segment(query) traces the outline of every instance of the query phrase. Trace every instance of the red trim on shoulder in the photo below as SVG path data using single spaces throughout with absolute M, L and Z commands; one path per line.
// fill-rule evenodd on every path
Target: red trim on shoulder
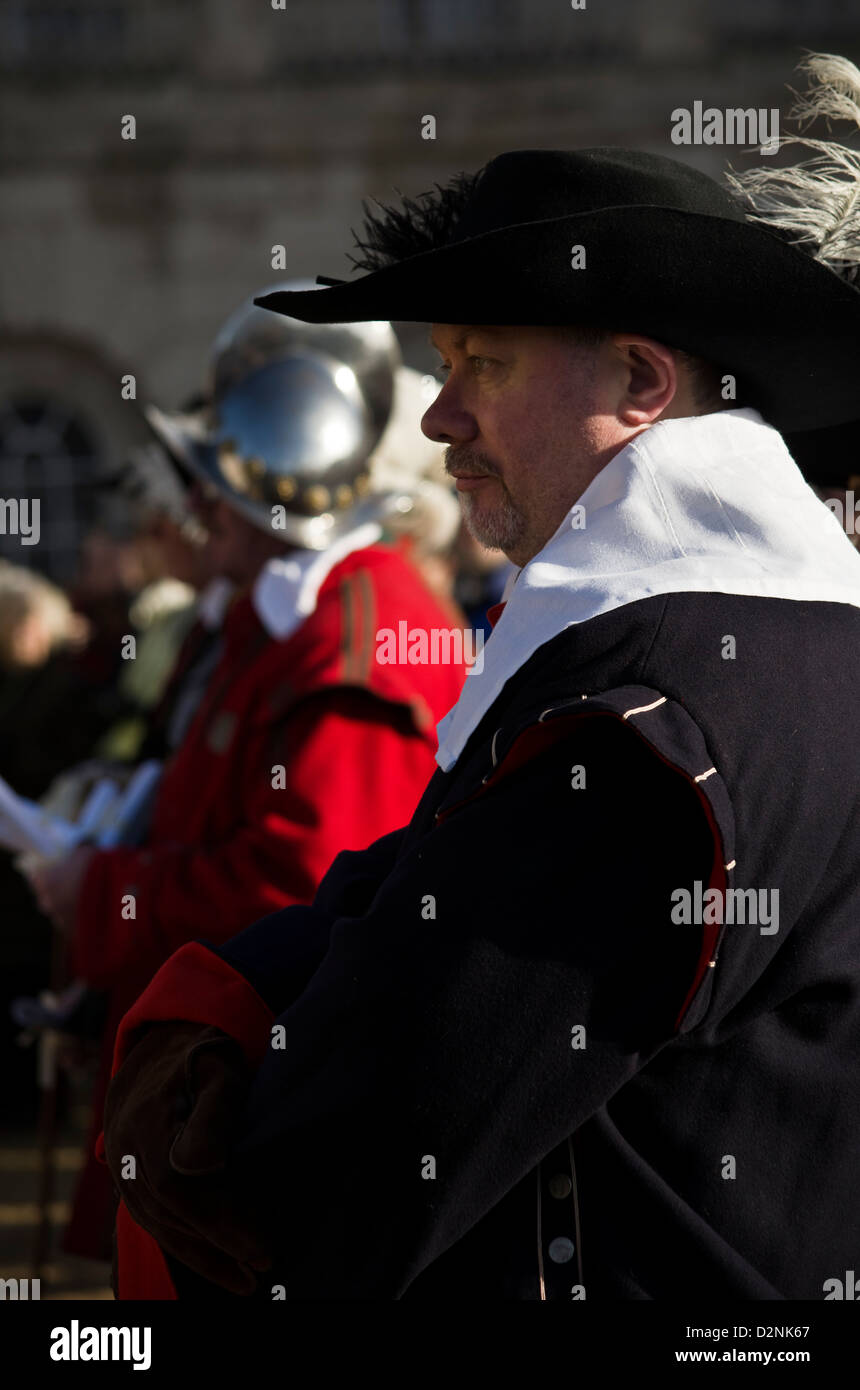
M 500 762 L 481 785 L 461 800 L 436 813 L 436 822 L 441 823 L 451 814 L 479 797 L 493 790 L 499 782 L 557 743 L 562 741 L 569 736 L 572 725 L 586 718 L 596 718 L 611 711 L 575 711 L 568 715 L 559 717 L 547 723 L 539 722 L 532 723 L 518 735 Z
M 713 958 L 720 932 L 722 926 L 718 924 L 702 924 L 702 943 L 698 962 L 692 983 L 676 1020 L 675 1027 L 678 1031 Z M 699 785 L 693 782 L 708 821 L 714 843 L 714 855 L 708 885 L 709 889 L 714 888 L 724 895 L 727 884 L 727 873 L 723 862 L 724 858 L 722 838 L 711 807 L 707 798 Z
M 487 611 L 487 618 L 492 628 L 494 628 L 500 617 L 506 605 L 506 602 L 499 602 L 489 607 Z

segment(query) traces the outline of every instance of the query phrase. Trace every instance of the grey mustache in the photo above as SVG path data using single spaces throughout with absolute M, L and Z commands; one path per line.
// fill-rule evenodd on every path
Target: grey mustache
M 456 473 L 461 477 L 486 475 L 493 476 L 499 476 L 499 471 L 496 466 L 483 456 L 469 452 L 454 452 L 450 447 L 446 452 L 444 461 L 445 471 L 452 475 Z

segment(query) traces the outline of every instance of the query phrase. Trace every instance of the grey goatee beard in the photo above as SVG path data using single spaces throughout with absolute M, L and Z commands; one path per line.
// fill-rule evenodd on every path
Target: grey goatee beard
M 484 473 L 499 479 L 501 496 L 490 506 L 482 506 L 477 496 L 468 492 L 458 494 L 466 527 L 474 538 L 484 547 L 506 551 L 517 546 L 525 534 L 527 520 L 515 506 L 500 477 L 498 468 L 483 454 L 466 446 L 451 446 L 446 450 L 445 461 L 446 470 L 457 468 L 469 473 Z

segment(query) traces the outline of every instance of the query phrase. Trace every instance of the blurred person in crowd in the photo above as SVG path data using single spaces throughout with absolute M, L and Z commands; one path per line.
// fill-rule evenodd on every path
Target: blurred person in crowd
M 18 794 L 33 799 L 41 797 L 58 774 L 88 753 L 120 707 L 115 691 L 92 681 L 84 658 L 91 631 L 89 622 L 74 608 L 65 592 L 35 571 L 4 562 L 0 564 L 0 774 Z M 4 1115 L 32 1116 L 36 1098 L 33 1054 L 15 1045 L 18 1030 L 8 1014 L 9 1001 L 45 986 L 50 972 L 51 943 L 47 924 L 10 852 L 0 849 L 0 898 L 2 902 L 2 989 L 0 993 L 0 1064 L 4 1079 Z
M 63 647 L 81 646 L 86 639 L 88 629 L 85 620 L 73 610 L 68 598 L 59 588 L 34 571 L 3 562 L 0 566 L 0 662 L 5 670 L 18 670 L 43 666 L 54 652 Z
M 377 486 L 370 461 L 390 419 L 399 354 L 390 324 L 305 326 L 245 305 L 216 339 L 209 428 L 150 409 L 147 416 L 161 441 L 197 480 L 192 499 L 206 533 L 207 566 L 236 588 L 224 622 L 219 656 L 200 705 L 160 784 L 149 833 L 142 846 L 101 852 L 83 847 L 34 876 L 40 902 L 70 937 L 74 970 L 92 986 L 112 991 L 103 1070 L 95 1098 L 93 1142 L 98 1132 L 114 1027 L 171 950 L 200 936 L 224 942 L 261 912 L 310 900 L 331 857 L 342 849 L 358 850 L 408 817 L 432 768 L 436 723 L 456 699 L 465 673 L 462 657 L 445 665 L 377 662 L 379 629 L 449 630 L 453 620 L 394 542 L 384 543 L 386 522 L 407 515 L 419 489 L 414 478 Z M 111 1217 L 106 1169 L 91 1161 L 82 1177 L 65 1248 L 98 1256 L 108 1249 Z
M 129 519 L 124 537 L 91 533 L 87 566 L 97 557 L 109 562 L 102 573 L 83 577 L 90 590 L 115 595 L 140 590 L 128 607 L 128 632 L 115 640 L 135 639 L 134 660 L 124 660 L 116 686 L 123 712 L 100 736 L 83 761 L 61 769 L 41 798 L 50 811 L 74 822 L 96 783 L 106 780 L 123 787 L 138 763 L 162 760 L 180 744 L 217 661 L 219 632 L 233 586 L 212 574 L 205 528 L 189 505 L 190 478 L 160 444 L 154 442 L 133 451 L 116 472 L 98 485 L 101 492 L 122 493 Z M 62 1049 L 63 1067 L 89 1065 L 92 1046 L 104 1029 L 107 995 L 76 982 L 48 1002 L 35 992 L 49 981 L 49 952 L 45 918 L 37 908 L 28 884 L 4 854 L 2 868 L 7 904 L 13 904 L 16 932 L 6 942 L 22 968 L 7 971 L 8 998 L 16 1003 L 14 1012 L 19 1021 L 25 1006 L 29 1029 L 51 1027 L 76 1043 Z M 31 1108 L 34 1096 L 29 1053 L 16 1047 L 12 1058 L 20 1103 Z M 151 791 L 119 841 L 136 843 L 151 811 Z M 66 597 L 56 590 L 54 598 L 61 612 L 71 609 Z M 52 982 L 57 990 L 64 982 L 57 962 Z M 72 615 L 80 629 L 90 630 L 86 619 Z M 4 1009 L 4 1035 L 10 1021 Z
M 117 707 L 109 692 L 91 683 L 83 660 L 92 628 L 61 589 L 34 571 L 5 563 L 0 564 L 0 772 L 19 794 L 39 797 L 55 774 L 89 749 Z
M 127 662 L 120 678 L 120 688 L 133 704 L 133 711 L 106 734 L 95 751 L 100 757 L 134 761 L 163 756 L 168 749 L 176 747 L 196 707 L 215 662 L 219 630 L 233 586 L 215 571 L 206 528 L 191 504 L 191 478 L 163 445 L 155 441 L 135 450 L 107 486 L 123 492 L 138 519 L 137 542 L 149 560 L 147 580 L 129 607 L 130 630 L 136 635 L 135 659 Z M 200 407 L 182 412 L 190 428 L 199 417 Z M 170 736 L 168 730 L 177 701 L 183 709 Z
M 181 505 L 170 508 L 153 500 L 151 527 L 164 552 L 166 572 L 191 590 L 195 597 L 190 609 L 177 612 L 170 627 L 181 640 L 170 673 L 147 717 L 145 734 L 139 749 L 139 758 L 165 758 L 181 745 L 221 654 L 223 624 L 235 591 L 235 584 L 217 570 L 218 557 L 205 522 L 210 509 L 202 490 L 194 484 L 193 475 L 183 471 L 177 459 L 170 460 L 183 493 Z

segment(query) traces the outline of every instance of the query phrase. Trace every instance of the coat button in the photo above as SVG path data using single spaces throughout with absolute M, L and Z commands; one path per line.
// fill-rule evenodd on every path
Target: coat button
M 569 1196 L 572 1190 L 572 1183 L 569 1177 L 563 1174 L 556 1174 L 548 1181 L 548 1188 L 552 1197 L 558 1199 L 563 1199 Z
M 552 1240 L 548 1248 L 549 1257 L 555 1264 L 563 1264 L 568 1262 L 573 1258 L 575 1251 L 573 1242 L 568 1237 L 559 1237 Z

